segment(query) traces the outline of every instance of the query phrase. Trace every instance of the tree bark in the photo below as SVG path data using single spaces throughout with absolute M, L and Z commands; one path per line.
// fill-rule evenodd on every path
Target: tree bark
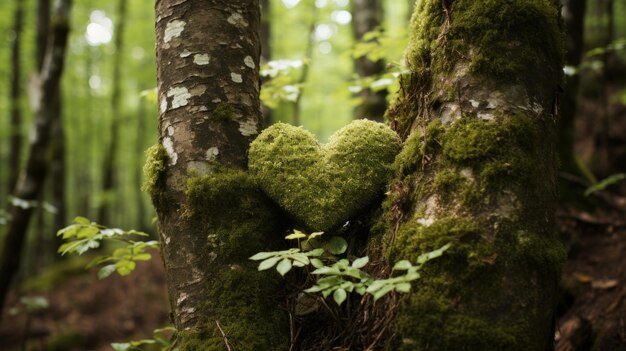
M 123 62 L 124 36 L 127 8 L 127 0 L 119 0 L 117 16 L 115 28 L 115 43 L 116 51 L 114 57 L 113 68 L 112 89 L 111 104 L 112 118 L 110 128 L 110 138 L 106 154 L 104 155 L 102 192 L 104 196 L 99 208 L 99 223 L 106 225 L 111 225 L 111 209 L 115 198 L 113 193 L 116 188 L 116 170 L 118 145 L 121 141 L 119 139 L 119 132 L 120 122 L 122 118 L 120 105 L 121 89 L 121 73 Z
M 10 102 L 11 120 L 11 138 L 9 154 L 9 192 L 13 192 L 15 187 L 20 170 L 23 138 L 22 135 L 22 118 L 20 104 L 22 94 L 21 79 L 21 40 L 23 25 L 23 1 L 17 0 L 15 6 L 16 6 L 14 15 L 15 19 L 13 30 L 14 34 L 12 45 L 11 64 L 12 68 L 11 77 Z
M 248 146 L 262 126 L 259 96 L 260 13 L 258 0 L 157 0 L 156 5 L 156 38 L 159 106 L 159 145 L 152 148 L 146 166 L 147 180 L 145 188 L 150 192 L 158 214 L 158 224 L 173 320 L 178 330 L 176 343 L 184 350 L 280 350 L 288 348 L 288 327 L 285 314 L 276 308 L 280 294 L 278 281 L 259 274 L 247 257 L 268 248 L 272 237 L 281 236 L 283 232 L 275 225 L 274 208 L 246 173 Z
M 361 41 L 364 35 L 382 25 L 384 13 L 381 0 L 352 0 L 352 23 L 353 35 L 356 41 Z M 382 122 L 387 105 L 386 99 L 387 93 L 386 89 L 376 92 L 369 89 L 365 89 L 359 94 L 362 99 L 362 103 L 354 109 L 354 118 L 365 118 Z M 369 77 L 383 74 L 385 71 L 385 63 L 381 60 L 374 62 L 365 57 L 360 57 L 354 61 L 355 70 L 360 78 Z
M 49 160 L 47 155 L 50 147 L 50 133 L 51 125 L 54 119 L 54 106 L 59 97 L 59 88 L 64 66 L 67 40 L 70 28 L 69 23 L 72 0 L 63 0 L 58 2 L 54 12 L 54 17 L 51 23 L 49 41 L 42 70 L 39 79 L 39 92 L 34 112 L 35 118 L 26 168 L 21 173 L 14 193 L 15 197 L 28 201 L 36 201 L 41 191 L 47 172 Z M 11 217 L 0 261 L 0 312 L 3 308 L 5 299 L 12 279 L 19 267 L 22 248 L 33 209 L 29 207 L 12 206 L 10 209 Z
M 392 263 L 404 259 L 415 260 L 418 255 L 450 243 L 451 247 L 442 257 L 426 264 L 414 292 L 395 309 L 396 321 L 391 327 L 395 335 L 387 346 L 388 350 L 553 350 L 553 321 L 557 287 L 564 251 L 555 235 L 554 214 L 556 193 L 554 140 L 556 135 L 557 86 L 561 79 L 563 50 L 561 24 L 555 0 L 482 1 L 468 0 L 422 0 L 417 2 L 411 25 L 410 44 L 405 57 L 412 74 L 404 78 L 399 100 L 388 112 L 388 117 L 401 135 L 408 138 L 397 162 L 397 176 L 385 205 L 384 256 Z

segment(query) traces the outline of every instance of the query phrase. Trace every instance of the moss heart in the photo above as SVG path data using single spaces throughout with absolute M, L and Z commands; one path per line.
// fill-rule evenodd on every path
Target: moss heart
M 249 169 L 257 177 L 263 190 L 286 211 L 311 230 L 326 231 L 344 223 L 382 194 L 392 172 L 392 164 L 401 147 L 401 142 L 396 133 L 383 124 L 366 120 L 356 120 L 334 134 L 326 145 L 321 145 L 315 138 L 313 134 L 300 127 L 279 123 L 263 131 L 251 145 L 249 156 Z

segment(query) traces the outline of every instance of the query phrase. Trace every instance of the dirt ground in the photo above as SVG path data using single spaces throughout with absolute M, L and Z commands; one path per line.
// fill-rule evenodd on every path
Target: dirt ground
M 25 350 L 76 351 L 112 351 L 110 343 L 151 338 L 153 330 L 167 325 L 168 308 L 163 269 L 159 256 L 154 254 L 151 261 L 139 263 L 135 272 L 126 277 L 121 277 L 114 273 L 111 277 L 98 281 L 95 270 L 73 276 L 65 280 L 50 292 L 28 294 L 28 296 L 44 296 L 49 302 L 49 307 L 31 317 L 30 326 L 26 328 L 28 321 L 24 313 L 13 316 L 5 314 L 0 332 L 0 350 L 6 351 L 21 350 L 24 344 Z M 13 294 L 7 304 L 8 308 L 19 305 L 17 294 Z

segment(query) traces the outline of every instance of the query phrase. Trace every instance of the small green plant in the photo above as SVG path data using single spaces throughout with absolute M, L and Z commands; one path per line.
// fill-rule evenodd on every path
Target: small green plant
M 115 272 L 122 276 L 129 275 L 135 268 L 137 262 L 150 260 L 152 255 L 146 250 L 150 248 L 158 248 L 158 241 L 136 241 L 131 238 L 136 237 L 146 237 L 150 235 L 134 230 L 126 231 L 116 228 L 108 228 L 91 221 L 83 217 L 76 217 L 73 224 L 58 231 L 57 235 L 68 241 L 59 247 L 58 252 L 62 255 L 76 253 L 80 255 L 92 249 L 100 247 L 103 242 L 112 242 L 123 245 L 115 250 L 112 254 L 99 256 L 92 260 L 87 266 L 87 269 L 98 265 L 105 264 L 98 272 L 98 278 L 103 279 Z
M 610 186 L 615 184 L 625 179 L 626 179 L 626 173 L 618 173 L 620 174 L 615 174 L 608 177 L 598 182 L 587 188 L 584 194 L 585 196 L 589 196 L 594 193 L 605 189 Z
M 426 262 L 439 257 L 449 248 L 449 244 L 431 252 L 426 253 L 418 257 L 415 263 L 405 260 L 400 261 L 395 264 L 392 271 L 397 275 L 384 279 L 375 279 L 369 274 L 362 270 L 369 262 L 369 257 L 365 256 L 351 261 L 345 258 L 341 259 L 335 257 L 346 252 L 348 246 L 346 240 L 340 237 L 333 237 L 325 243 L 320 243 L 319 239 L 323 233 L 318 232 L 308 235 L 296 229 L 292 234 L 285 236 L 286 240 L 297 240 L 298 247 L 289 250 L 270 252 L 261 252 L 249 258 L 252 260 L 261 261 L 258 267 L 259 272 L 276 266 L 276 270 L 283 276 L 294 267 L 306 267 L 310 265 L 315 268 L 311 274 L 319 277 L 313 286 L 303 291 L 310 293 L 319 293 L 325 298 L 332 294 L 334 300 L 339 306 L 345 301 L 349 293 L 355 292 L 360 295 L 371 294 L 375 301 L 393 291 L 407 294 L 411 289 L 411 283 L 421 277 L 419 271 Z
M 121 343 L 111 343 L 112 348 L 116 351 L 137 351 L 142 350 L 143 347 L 149 345 L 157 345 L 161 346 L 160 351 L 174 351 L 179 349 L 177 348 L 172 348 L 171 337 L 175 332 L 177 330 L 173 327 L 164 327 L 153 331 L 153 339 L 146 339 L 140 340 Z

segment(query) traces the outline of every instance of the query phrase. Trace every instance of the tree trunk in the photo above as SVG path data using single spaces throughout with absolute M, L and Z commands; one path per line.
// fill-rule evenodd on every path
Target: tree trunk
M 380 26 L 383 20 L 383 9 L 381 0 L 352 0 L 352 24 L 353 34 L 356 41 L 361 41 L 364 35 Z M 387 105 L 386 99 L 387 93 L 386 89 L 376 92 L 369 89 L 364 89 L 360 94 L 362 99 L 362 103 L 354 109 L 354 118 L 365 118 L 382 122 Z M 381 60 L 374 62 L 365 57 L 359 57 L 354 63 L 356 72 L 360 78 L 369 77 L 383 74 L 385 71 L 385 63 Z
M 271 34 L 271 24 L 270 20 L 271 12 L 271 4 L 270 0 L 260 0 L 261 10 L 261 23 L 260 30 L 261 52 L 261 64 L 265 64 L 272 59 Z M 273 123 L 272 116 L 272 109 L 262 104 L 263 125 L 268 126 Z
M 111 225 L 112 206 L 115 199 L 113 192 L 116 190 L 116 177 L 117 155 L 118 145 L 121 141 L 119 139 L 119 127 L 121 119 L 120 96 L 121 98 L 121 71 L 123 63 L 124 36 L 127 8 L 127 0 L 119 0 L 115 29 L 115 45 L 116 49 L 114 57 L 113 67 L 112 90 L 111 104 L 112 118 L 110 128 L 110 138 L 107 151 L 104 156 L 103 173 L 103 181 L 102 188 L 103 200 L 100 205 L 98 219 L 99 223 L 106 225 Z
M 384 256 L 392 263 L 404 259 L 415 260 L 419 254 L 451 243 L 451 248 L 440 258 L 427 264 L 412 294 L 398 305 L 396 321 L 391 327 L 395 335 L 388 346 L 388 350 L 553 350 L 554 307 L 564 250 L 556 238 L 554 229 L 555 187 L 556 90 L 561 78 L 563 50 L 561 25 L 555 0 L 476 1 L 472 0 L 422 0 L 417 2 L 411 25 L 410 42 L 406 58 L 412 73 L 404 79 L 399 101 L 389 111 L 388 117 L 401 135 L 408 138 L 397 162 L 397 177 L 385 205 Z
M 14 35 L 12 46 L 11 64 L 12 68 L 11 77 L 10 102 L 11 120 L 11 138 L 9 154 L 9 192 L 13 192 L 17 181 L 21 164 L 22 145 L 23 141 L 22 134 L 22 118 L 20 105 L 21 95 L 21 56 L 20 52 L 21 48 L 21 36 L 22 36 L 24 5 L 22 0 L 17 0 L 15 6 L 15 20 L 13 29 Z
M 35 117 L 29 153 L 26 167 L 21 173 L 14 193 L 15 197 L 28 201 L 35 201 L 41 192 L 48 168 L 48 153 L 50 146 L 50 131 L 54 118 L 55 105 L 59 98 L 59 88 L 64 66 L 66 46 L 70 27 L 69 26 L 71 0 L 63 0 L 58 2 L 54 12 L 54 20 L 51 24 L 49 42 L 45 56 L 44 65 L 39 78 L 39 93 L 34 113 Z M 33 209 L 29 207 L 11 206 L 11 218 L 0 260 L 0 310 L 1 312 L 12 279 L 19 267 L 22 248 Z
M 287 350 L 289 341 L 286 314 L 277 309 L 280 281 L 257 273 L 256 266 L 246 258 L 267 248 L 272 237 L 281 237 L 282 232 L 275 219 L 273 206 L 258 189 L 246 172 L 248 146 L 262 126 L 259 96 L 259 36 L 260 14 L 258 0 L 157 0 L 156 5 L 156 21 L 158 88 L 160 111 L 159 127 L 160 143 L 151 149 L 146 166 L 147 178 L 144 188 L 149 191 L 157 209 L 159 230 L 173 319 L 178 331 L 177 342 L 182 350 Z
M 579 68 L 581 63 L 584 46 L 584 22 L 586 10 L 586 1 L 574 0 L 565 0 L 563 4 L 563 8 L 562 12 L 566 28 L 566 65 L 574 69 L 573 74 L 566 75 L 565 80 L 565 89 L 561 106 L 559 128 L 559 138 L 558 149 L 561 168 L 562 171 L 573 174 L 580 174 L 574 154 L 574 144 L 575 120 L 578 109 L 578 101 L 580 77 Z M 560 194 L 561 198 L 566 200 L 574 195 L 577 200 L 581 195 L 575 195 L 574 191 L 567 188 L 567 184 L 562 184 Z M 580 189 L 576 189 L 575 192 L 580 193 Z

